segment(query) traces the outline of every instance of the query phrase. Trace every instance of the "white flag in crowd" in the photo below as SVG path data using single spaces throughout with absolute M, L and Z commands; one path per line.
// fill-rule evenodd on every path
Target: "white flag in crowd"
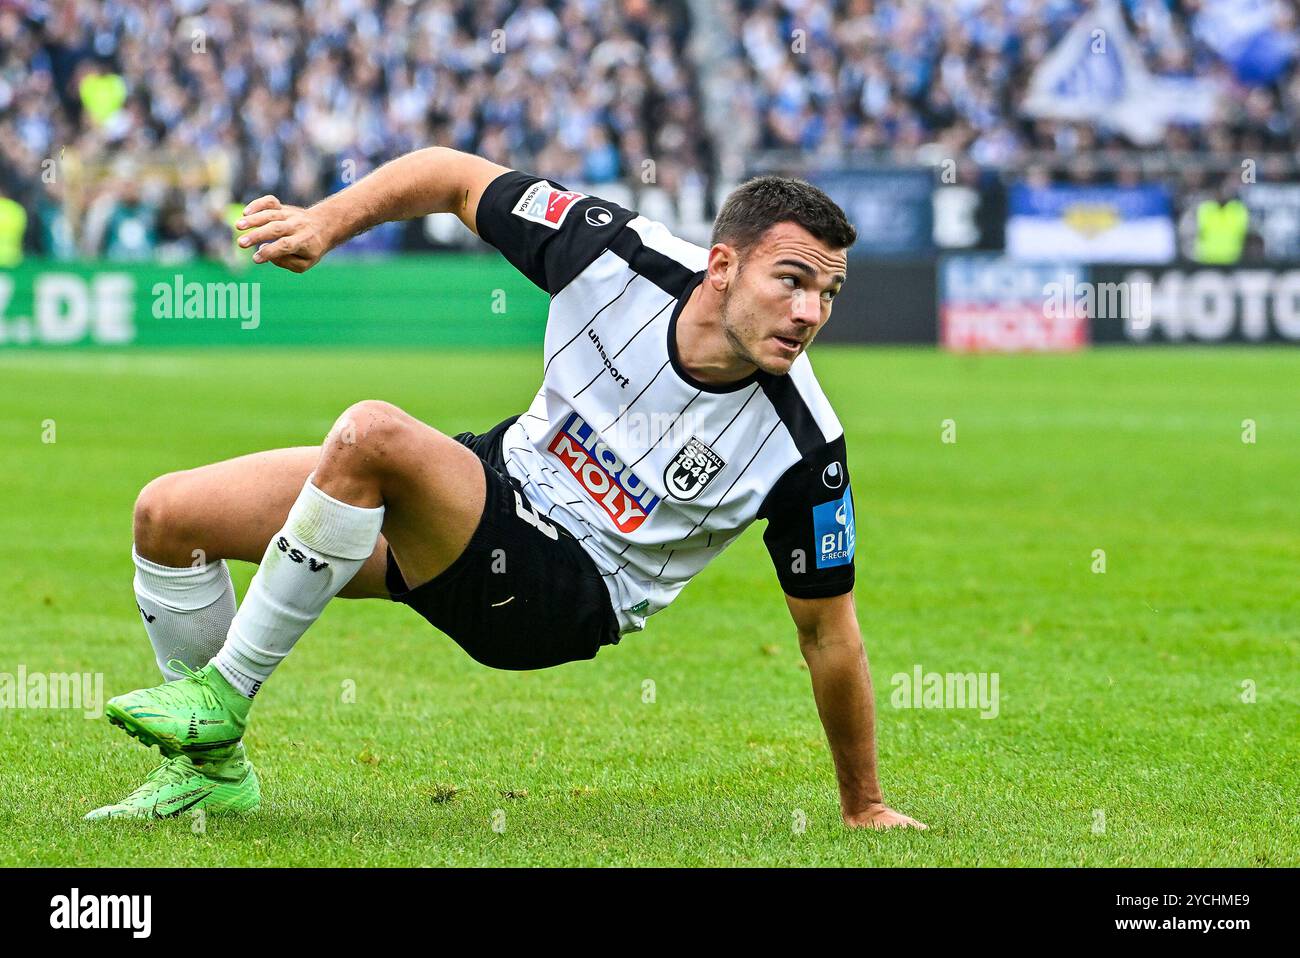
M 1139 145 L 1159 143 L 1169 122 L 1204 123 L 1213 115 L 1218 95 L 1217 86 L 1210 80 L 1153 77 L 1143 63 L 1140 50 L 1131 35 L 1115 0 L 1104 0 L 1077 21 L 1035 71 L 1022 109 L 1032 117 L 1090 122 L 1115 129 Z

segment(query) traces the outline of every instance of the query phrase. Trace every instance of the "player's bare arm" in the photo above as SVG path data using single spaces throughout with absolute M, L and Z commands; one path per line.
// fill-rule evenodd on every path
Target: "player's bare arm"
M 927 828 L 924 824 L 885 805 L 877 772 L 874 695 L 868 662 L 851 593 L 829 598 L 805 599 L 785 596 L 797 630 L 801 651 L 809 670 L 818 711 L 829 742 L 838 780 L 842 817 L 847 826 L 877 828 L 904 827 Z
M 493 180 L 508 169 L 481 157 L 442 147 L 428 147 L 393 160 L 349 187 L 308 208 L 284 205 L 273 195 L 260 196 L 246 206 L 243 217 L 236 223 L 236 229 L 249 231 L 239 238 L 239 246 L 254 249 L 254 263 L 268 263 L 299 273 L 311 268 L 333 248 L 382 223 L 410 219 L 436 213 L 453 213 L 477 235 L 476 213 L 482 193 Z

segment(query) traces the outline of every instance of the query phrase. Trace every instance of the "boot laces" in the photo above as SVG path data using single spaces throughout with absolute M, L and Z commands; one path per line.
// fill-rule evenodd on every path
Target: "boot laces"
M 215 709 L 221 708 L 221 702 L 216 692 L 212 687 L 208 676 L 192 669 L 178 659 L 168 660 L 168 667 L 182 674 L 185 678 L 168 683 L 153 690 L 154 699 L 161 704 L 169 706 L 186 706 L 192 704 L 189 697 L 197 689 L 206 708 Z

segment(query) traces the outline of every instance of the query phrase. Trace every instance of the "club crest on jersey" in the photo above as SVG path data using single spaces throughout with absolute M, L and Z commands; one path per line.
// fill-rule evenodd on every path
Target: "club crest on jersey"
M 700 439 L 692 437 L 672 459 L 665 470 L 664 481 L 668 492 L 676 499 L 687 501 L 697 498 L 725 465 L 725 461 Z
M 600 438 L 595 429 L 576 413 L 571 413 L 547 448 L 573 475 L 584 490 L 604 510 L 620 531 L 631 532 L 639 528 L 660 500 Z
M 553 229 L 559 229 L 572 206 L 578 201 L 587 197 L 587 194 L 557 189 L 546 181 L 542 180 L 534 183 L 526 190 L 514 208 L 513 213 L 521 218 L 547 226 Z

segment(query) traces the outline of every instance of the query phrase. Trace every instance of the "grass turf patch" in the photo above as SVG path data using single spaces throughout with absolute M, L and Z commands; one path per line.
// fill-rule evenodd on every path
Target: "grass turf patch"
M 813 356 L 820 378 L 846 429 L 858 525 L 856 600 L 877 688 L 881 775 L 889 802 L 932 826 L 927 833 L 850 833 L 840 825 L 832 768 L 791 624 L 757 528 L 691 583 L 674 606 L 591 662 L 520 675 L 483 669 L 404 606 L 335 601 L 257 698 L 247 745 L 263 779 L 264 808 L 252 818 L 130 823 L 81 823 L 83 813 L 129 792 L 158 759 L 106 723 L 69 710 L 0 708 L 0 865 L 733 865 L 1299 865 L 1300 535 L 1296 518 L 1300 449 L 1300 353 L 1281 349 L 1098 350 L 1074 355 L 959 357 L 935 352 L 818 347 Z M 131 505 L 152 476 L 260 449 L 318 443 L 341 411 L 357 399 L 385 398 L 448 433 L 483 429 L 527 406 L 541 371 L 536 352 L 13 352 L 0 357 L 0 531 L 9 555 L 0 672 L 103 672 L 106 697 L 159 681 L 131 593 Z M 981 719 L 978 710 L 892 708 L 893 676 L 923 671 L 998 674 L 998 717 Z M 240 596 L 254 568 L 232 563 Z M 1257 442 L 1242 442 L 1244 419 L 1256 422 Z M 944 420 L 953 420 L 957 442 L 941 442 Z M 1105 550 L 1106 573 L 1093 573 L 1096 549 Z

